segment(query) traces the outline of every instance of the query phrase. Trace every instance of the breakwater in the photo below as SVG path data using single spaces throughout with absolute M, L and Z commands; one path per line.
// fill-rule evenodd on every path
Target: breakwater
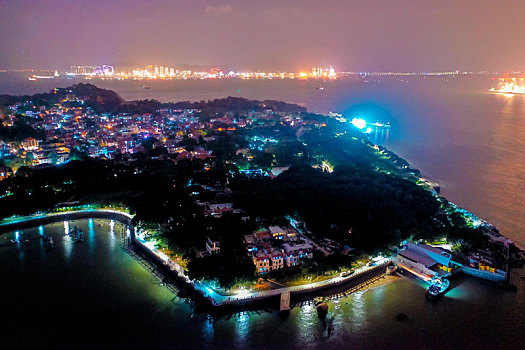
M 47 224 L 59 221 L 72 220 L 90 218 L 115 219 L 127 225 L 132 227 L 132 222 L 133 216 L 125 212 L 116 210 L 106 209 L 85 209 L 81 210 L 46 214 L 38 214 L 21 217 L 4 223 L 0 223 L 0 233 Z

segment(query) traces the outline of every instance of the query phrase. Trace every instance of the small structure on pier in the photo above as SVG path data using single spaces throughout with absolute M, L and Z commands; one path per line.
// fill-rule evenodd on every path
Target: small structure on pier
M 286 292 L 282 292 L 280 296 L 280 311 L 282 312 L 289 311 L 290 309 L 290 292 L 288 291 Z

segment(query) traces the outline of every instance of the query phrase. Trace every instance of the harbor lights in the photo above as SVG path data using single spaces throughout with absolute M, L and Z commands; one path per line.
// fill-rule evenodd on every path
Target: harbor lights
M 351 124 L 355 126 L 357 128 L 361 130 L 365 128 L 367 123 L 366 122 L 364 119 L 360 118 L 353 118 L 351 122 Z
M 365 133 L 370 133 L 373 131 L 371 127 L 367 127 L 367 123 L 364 119 L 360 118 L 353 118 L 351 122 L 351 124 L 360 130 Z

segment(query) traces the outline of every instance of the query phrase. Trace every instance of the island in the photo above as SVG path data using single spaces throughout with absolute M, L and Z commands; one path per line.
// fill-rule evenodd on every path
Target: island
M 155 100 L 124 101 L 117 93 L 88 84 L 79 84 L 31 96 L 0 96 L 0 212 L 5 226 L 27 215 L 43 216 L 78 210 L 115 210 L 127 213 L 133 225 L 132 240 L 138 249 L 206 297 L 225 302 L 260 295 L 271 295 L 323 288 L 330 284 L 344 284 L 377 267 L 386 268 L 391 256 L 400 256 L 399 265 L 438 286 L 435 277 L 450 275 L 462 268 L 476 276 L 498 281 L 507 281 L 509 268 L 523 265 L 521 250 L 498 232 L 497 228 L 440 196 L 438 185 L 426 179 L 406 161 L 387 149 L 371 142 L 363 131 L 362 122 L 336 115 L 311 114 L 303 106 L 277 101 L 256 101 L 233 97 L 208 101 L 163 103 Z M 390 127 L 377 122 L 373 128 Z

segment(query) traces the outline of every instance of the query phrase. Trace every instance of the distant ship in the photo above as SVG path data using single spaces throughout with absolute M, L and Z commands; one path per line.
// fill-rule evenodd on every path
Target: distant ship
M 391 127 L 390 122 L 384 123 L 382 123 L 378 121 L 374 123 L 370 123 L 370 125 L 372 125 L 378 128 L 389 128 Z
M 152 88 L 148 85 L 143 85 L 142 88 L 145 89 L 150 89 Z
M 501 82 L 501 86 L 500 89 L 492 88 L 488 91 L 492 93 L 503 94 L 525 94 L 525 78 L 515 78 L 503 77 L 505 78 L 500 78 Z
M 47 74 L 35 74 L 27 78 L 31 81 L 35 81 L 39 79 L 52 79 L 58 77 L 59 75 L 57 71 L 51 72 L 47 71 L 43 73 L 49 73 Z

